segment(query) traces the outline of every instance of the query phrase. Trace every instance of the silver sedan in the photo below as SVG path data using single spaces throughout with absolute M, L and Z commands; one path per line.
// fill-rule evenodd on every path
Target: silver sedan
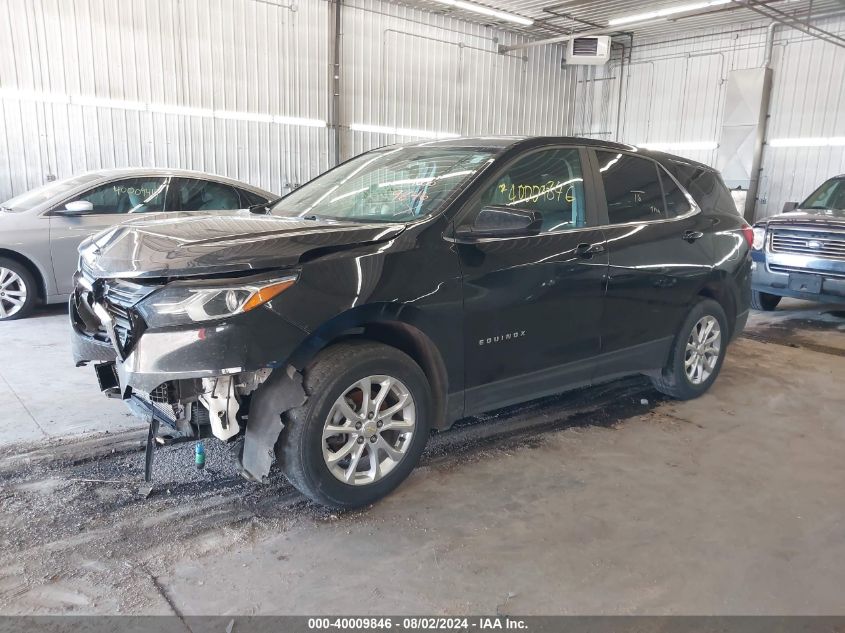
M 279 197 L 269 192 L 232 179 L 193 171 L 129 168 L 90 172 L 49 183 L 0 204 L 0 321 L 26 317 L 38 303 L 56 303 L 65 301 L 72 290 L 72 277 L 77 265 L 77 248 L 85 237 L 126 220 L 135 214 L 170 212 L 195 212 L 242 209 L 267 203 Z

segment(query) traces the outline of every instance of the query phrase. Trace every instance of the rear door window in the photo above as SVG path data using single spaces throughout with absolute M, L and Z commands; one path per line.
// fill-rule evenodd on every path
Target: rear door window
M 249 206 L 247 202 L 242 202 L 240 194 L 236 188 L 226 184 L 213 181 L 209 181 L 190 178 L 177 178 L 171 186 L 171 193 L 170 202 L 168 206 L 170 211 L 198 211 L 231 210 L 245 208 Z
M 657 165 L 653 161 L 635 156 L 607 151 L 596 151 L 597 159 L 606 197 L 609 220 L 609 224 L 619 224 L 666 219 L 667 217 Z

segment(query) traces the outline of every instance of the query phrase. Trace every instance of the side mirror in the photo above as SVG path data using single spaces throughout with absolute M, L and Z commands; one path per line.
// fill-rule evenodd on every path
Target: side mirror
M 248 207 L 248 211 L 253 214 L 263 215 L 267 215 L 269 212 L 270 203 L 260 203 L 258 204 L 251 205 Z
M 799 203 L 797 202 L 787 202 L 783 204 L 782 213 L 786 213 L 794 211 L 799 207 Z
M 541 212 L 500 206 L 483 207 L 478 214 L 472 226 L 462 226 L 456 232 L 456 237 L 463 239 L 469 239 L 530 236 L 539 234 L 542 227 L 543 220 Z
M 56 213 L 63 215 L 71 216 L 84 215 L 93 212 L 93 205 L 91 202 L 84 200 L 76 200 L 66 204 L 64 209 L 57 209 Z

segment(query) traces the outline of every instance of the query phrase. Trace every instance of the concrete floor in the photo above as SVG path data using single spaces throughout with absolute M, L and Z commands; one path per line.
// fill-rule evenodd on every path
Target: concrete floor
M 32 318 L 0 323 L 0 401 L 5 403 L 0 445 L 65 437 L 95 432 L 118 431 L 139 427 L 137 420 L 132 417 L 122 403 L 92 396 L 92 386 L 96 389 L 96 380 L 90 370 L 74 368 L 70 350 L 67 307 L 63 304 L 40 308 Z
M 6 414 L 2 442 L 29 438 L 16 428 L 21 420 L 38 444 L 12 444 L 0 449 L 0 613 L 361 614 L 842 614 L 845 577 L 845 393 L 841 387 L 845 358 L 845 319 L 811 303 L 787 302 L 775 314 L 754 314 L 747 333 L 730 348 L 722 375 L 708 394 L 692 402 L 665 401 L 639 380 L 510 409 L 480 424 L 466 424 L 435 439 L 422 464 L 394 495 L 365 511 L 335 515 L 307 503 L 278 476 L 263 488 L 236 480 L 220 451 L 211 451 L 207 473 L 190 470 L 190 445 L 162 451 L 156 492 L 146 500 L 134 493 L 141 467 L 137 430 L 59 442 L 53 437 L 132 424 L 115 404 L 98 396 L 90 370 L 73 370 L 62 337 L 63 315 L 54 313 L 30 322 L 0 324 L 3 347 L 0 368 L 12 411 Z

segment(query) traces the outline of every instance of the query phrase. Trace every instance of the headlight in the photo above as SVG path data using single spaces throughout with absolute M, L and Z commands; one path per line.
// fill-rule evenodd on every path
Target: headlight
M 250 311 L 266 303 L 294 284 L 296 280 L 296 275 L 250 282 L 235 280 L 217 283 L 202 283 L 183 281 L 171 283 L 140 302 L 136 308 L 150 327 L 157 327 L 215 320 Z
M 765 226 L 754 226 L 753 229 L 753 237 L 752 248 L 755 250 L 762 250 L 765 242 L 766 228 Z

